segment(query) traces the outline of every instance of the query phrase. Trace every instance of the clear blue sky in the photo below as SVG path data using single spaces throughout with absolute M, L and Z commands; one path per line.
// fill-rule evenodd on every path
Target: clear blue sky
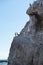
M 0 0 L 0 59 L 6 59 L 8 56 L 9 51 L 11 44 L 12 41 L 16 31 L 17 32 L 19 33 L 29 19 L 28 15 L 26 13 L 27 8 L 29 7 L 29 3 L 31 3 L 36 0 Z

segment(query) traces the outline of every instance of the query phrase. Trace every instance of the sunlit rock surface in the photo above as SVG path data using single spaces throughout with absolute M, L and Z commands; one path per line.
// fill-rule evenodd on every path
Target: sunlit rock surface
M 33 1 L 35 2 L 31 5 L 30 6 L 27 10 L 26 14 L 27 13 L 30 17 L 30 20 L 27 22 L 25 26 L 22 30 L 18 36 L 14 37 L 13 41 L 12 42 L 9 54 L 8 61 L 8 65 L 43 65 L 43 0 L 35 0 L 37 1 Z

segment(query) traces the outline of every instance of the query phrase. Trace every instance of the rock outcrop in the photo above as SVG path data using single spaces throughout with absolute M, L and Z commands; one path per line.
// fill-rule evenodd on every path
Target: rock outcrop
M 39 0 L 35 1 L 32 5 L 31 4 L 27 11 L 26 13 L 30 16 L 30 20 L 27 22 L 25 26 L 22 30 L 18 36 L 14 37 L 13 41 L 12 42 L 9 54 L 8 61 L 8 65 L 43 65 L 43 0 Z

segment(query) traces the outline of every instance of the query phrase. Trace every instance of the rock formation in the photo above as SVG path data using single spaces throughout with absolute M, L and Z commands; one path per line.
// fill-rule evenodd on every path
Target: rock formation
M 8 65 L 43 65 L 43 0 L 36 0 L 38 1 L 34 1 L 34 2 L 28 9 L 26 13 L 30 16 L 30 20 L 27 22 L 25 26 L 22 30 L 18 36 L 14 37 L 13 41 L 12 42 L 9 54 L 8 61 Z

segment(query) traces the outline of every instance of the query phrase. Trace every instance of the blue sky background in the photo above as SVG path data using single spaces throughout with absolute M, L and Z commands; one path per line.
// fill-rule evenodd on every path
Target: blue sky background
M 15 34 L 15 32 L 18 32 L 19 33 L 29 19 L 28 14 L 27 16 L 26 11 L 28 8 L 30 3 L 31 3 L 36 0 L 0 0 L 0 59 L 6 59 L 8 57 L 9 49 L 10 49 L 11 43 Z

